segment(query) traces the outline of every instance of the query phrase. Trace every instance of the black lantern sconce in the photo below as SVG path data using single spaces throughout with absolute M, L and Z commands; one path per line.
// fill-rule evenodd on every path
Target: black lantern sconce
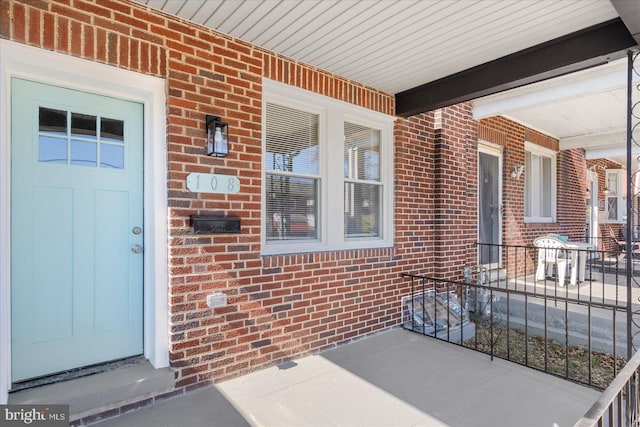
M 220 116 L 206 115 L 206 132 L 207 136 L 206 147 L 207 155 L 215 157 L 225 157 L 229 155 L 228 132 L 228 123 L 222 122 Z

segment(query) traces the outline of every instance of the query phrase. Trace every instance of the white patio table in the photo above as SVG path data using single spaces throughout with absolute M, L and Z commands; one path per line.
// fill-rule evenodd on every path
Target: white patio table
M 565 244 L 570 249 L 577 249 L 571 251 L 571 269 L 570 284 L 575 285 L 585 280 L 586 262 L 589 255 L 589 251 L 595 249 L 595 245 L 587 242 L 572 242 L 570 241 Z

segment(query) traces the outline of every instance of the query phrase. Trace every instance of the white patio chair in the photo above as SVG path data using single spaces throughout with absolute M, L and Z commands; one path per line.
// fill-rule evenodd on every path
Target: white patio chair
M 535 278 L 536 281 L 544 280 L 547 276 L 551 276 L 553 271 L 553 267 L 555 267 L 557 279 L 560 286 L 564 286 L 571 260 L 570 254 L 568 249 L 564 242 L 554 237 L 546 236 L 535 239 L 533 243 L 538 249 L 538 263 Z

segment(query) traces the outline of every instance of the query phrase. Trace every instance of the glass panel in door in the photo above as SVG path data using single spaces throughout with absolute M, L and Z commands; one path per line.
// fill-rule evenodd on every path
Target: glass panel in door
M 500 231 L 501 223 L 499 183 L 500 175 L 500 164 L 499 157 L 485 152 L 479 152 L 478 198 L 478 205 L 479 209 L 478 216 L 478 241 L 481 245 L 479 247 L 479 265 L 490 265 L 499 263 L 499 257 Z

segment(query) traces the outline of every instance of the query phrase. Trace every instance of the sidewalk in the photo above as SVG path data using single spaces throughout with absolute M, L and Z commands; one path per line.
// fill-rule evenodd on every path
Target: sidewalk
M 525 367 L 498 359 L 492 360 L 486 355 L 400 329 L 395 329 L 368 338 L 292 362 L 253 373 L 103 422 L 100 427 L 133 426 L 219 426 L 230 427 L 251 425 L 280 427 L 295 426 L 433 426 L 550 427 L 555 422 L 561 427 L 573 425 L 599 396 L 600 392 Z

